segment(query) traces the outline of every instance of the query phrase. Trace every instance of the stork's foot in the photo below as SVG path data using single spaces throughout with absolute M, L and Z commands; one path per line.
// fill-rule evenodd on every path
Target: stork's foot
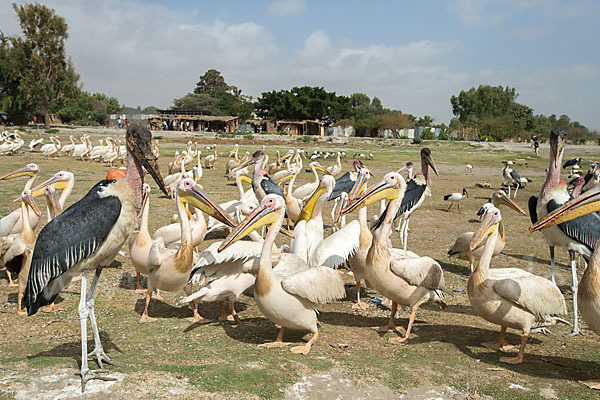
M 41 309 L 42 312 L 47 313 L 55 313 L 61 311 L 65 310 L 64 309 L 57 306 L 53 303 L 46 307 Z
M 291 353 L 298 354 L 308 354 L 311 348 L 311 344 L 307 343 L 306 344 L 299 346 L 292 347 L 290 350 Z
M 492 341 L 488 342 L 485 342 L 481 344 L 482 346 L 487 348 L 490 349 L 498 351 L 507 352 L 514 348 L 514 346 L 509 344 L 505 341 Z
M 364 310 L 368 309 L 369 305 L 366 303 L 359 301 L 358 301 L 352 305 L 352 309 L 355 310 Z
M 104 352 L 105 351 L 101 348 L 96 347 L 93 351 L 88 354 L 88 358 L 91 357 L 96 357 L 96 361 L 101 370 L 102 368 L 103 370 L 103 363 L 123 368 L 125 366 L 114 361 Z
M 578 381 L 581 383 L 591 389 L 598 390 L 600 390 L 600 380 L 596 379 L 597 380 Z
M 105 370 L 96 370 L 92 371 L 90 370 L 80 371 L 82 382 L 82 394 L 85 390 L 85 388 L 88 381 L 96 379 L 96 380 L 109 381 L 116 381 L 116 378 L 104 375 L 109 372 Z
M 146 294 L 146 292 L 147 290 L 143 288 L 139 287 L 135 289 L 135 293 L 138 294 Z
M 579 335 L 584 336 L 584 333 L 578 329 L 574 329 L 568 334 L 566 335 L 570 337 Z
M 285 347 L 291 344 L 292 343 L 279 341 L 275 341 L 273 342 L 268 342 L 258 345 L 259 348 L 266 348 L 264 349 L 276 348 Z
M 146 314 L 143 314 L 139 321 L 140 324 L 147 323 L 152 323 L 157 321 L 157 319 L 156 318 L 152 318 L 150 317 Z
M 504 363 L 513 364 L 519 364 L 523 362 L 523 357 L 518 355 L 519 356 L 513 357 L 500 357 L 499 361 Z
M 19 286 L 18 283 L 11 282 L 10 281 L 8 286 L 11 287 L 17 287 Z
M 407 343 L 408 337 L 396 337 L 389 339 L 389 341 L 390 344 L 403 345 Z
M 22 310 L 17 310 L 16 314 L 19 316 L 26 316 L 27 314 L 27 312 Z

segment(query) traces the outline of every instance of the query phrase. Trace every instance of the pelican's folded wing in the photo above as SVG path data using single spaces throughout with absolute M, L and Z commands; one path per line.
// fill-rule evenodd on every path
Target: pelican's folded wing
M 317 247 L 310 256 L 309 263 L 310 266 L 326 266 L 332 268 L 336 268 L 342 265 L 359 247 L 360 225 L 358 221 L 354 220 L 346 225 L 342 228 L 321 241 Z
M 561 315 L 566 313 L 566 307 L 564 298 L 557 286 L 547 279 L 536 275 L 530 274 L 525 275 L 520 274 L 512 278 L 506 278 L 495 281 L 493 287 L 495 292 L 504 298 L 513 302 L 531 313 L 540 319 L 548 315 Z
M 284 290 L 291 294 L 304 298 L 318 305 L 328 303 L 341 298 L 345 297 L 345 293 L 344 284 L 338 272 L 330 268 L 324 267 L 312 267 L 292 275 L 282 280 L 281 284 Z
M 401 277 L 411 284 L 417 286 L 419 286 L 434 290 L 443 290 L 445 285 L 444 277 L 442 268 L 436 261 L 429 257 L 419 257 L 417 258 L 394 258 L 390 265 L 392 272 Z

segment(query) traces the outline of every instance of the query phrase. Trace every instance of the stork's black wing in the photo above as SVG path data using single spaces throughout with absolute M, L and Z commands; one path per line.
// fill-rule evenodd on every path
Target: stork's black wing
M 400 216 L 410 210 L 416 205 L 423 195 L 426 189 L 426 184 L 418 184 L 413 178 L 407 182 L 407 188 L 399 209 L 396 215 L 395 219 L 399 218 Z
M 529 198 L 528 202 L 528 206 L 529 214 L 532 224 L 535 224 L 538 220 L 537 213 L 537 209 L 538 195 L 534 195 Z
M 266 176 L 260 181 L 260 184 L 262 188 L 265 192 L 267 194 L 276 194 L 280 196 L 285 199 L 285 198 L 284 194 L 282 190 L 270 177 Z
M 511 169 L 510 175 L 513 180 L 520 185 L 521 181 L 521 178 L 519 173 L 513 169 L 512 171 Z
M 585 187 L 592 178 L 593 176 L 593 173 L 589 173 L 589 171 L 584 177 L 584 181 L 585 181 L 584 185 Z
M 567 168 L 571 166 L 577 165 L 579 162 L 579 158 L 573 158 L 566 161 L 563 166 L 563 169 Z
M 591 253 L 594 251 L 596 244 L 600 239 L 600 216 L 594 212 L 557 225 L 562 232 L 570 238 L 588 247 Z M 555 200 L 550 200 L 547 205 L 547 210 L 550 213 L 565 204 L 558 204 Z
M 38 236 L 35 246 L 23 301 L 29 315 L 35 314 L 40 307 L 51 303 L 62 288 L 49 287 L 49 283 L 92 254 L 97 250 L 108 236 L 111 229 L 119 217 L 121 210 L 121 201 L 116 197 L 111 196 L 101 198 L 98 192 L 112 181 L 102 181 L 97 184 L 79 201 L 75 203 L 50 222 L 43 228 Z
M 343 192 L 349 193 L 353 186 L 356 181 L 356 177 L 353 178 L 352 174 L 349 171 L 339 178 L 335 180 L 335 185 L 332 192 L 327 200 L 329 201 L 337 199 L 341 194 Z

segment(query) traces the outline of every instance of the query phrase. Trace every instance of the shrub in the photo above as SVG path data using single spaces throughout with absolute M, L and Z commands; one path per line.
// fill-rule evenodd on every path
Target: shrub
M 49 129 L 45 130 L 45 133 L 52 134 L 54 134 L 59 133 L 59 129 L 55 128 L 51 128 L 53 129 Z
M 416 137 L 412 140 L 412 144 L 421 144 L 422 142 L 422 141 L 421 137 Z
M 244 139 L 250 140 L 254 139 L 254 136 L 251 134 L 246 134 L 245 136 L 244 134 Z
M 163 138 L 163 136 L 154 136 L 153 138 L 157 140 L 162 140 Z
M 434 140 L 435 138 L 435 133 L 430 129 L 425 129 L 421 134 L 422 141 L 423 140 Z

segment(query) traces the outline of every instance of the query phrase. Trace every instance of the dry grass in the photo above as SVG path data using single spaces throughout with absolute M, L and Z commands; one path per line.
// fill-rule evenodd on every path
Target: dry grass
M 440 173 L 433 181 L 433 195 L 411 219 L 409 249 L 437 259 L 445 270 L 449 308 L 444 311 L 432 306 L 418 311 L 413 337 L 406 346 L 397 346 L 386 343 L 391 334 L 381 337 L 368 328 L 385 322 L 389 311 L 373 306 L 362 313 L 350 309 L 356 290 L 346 275 L 348 299 L 324 307 L 321 314 L 321 337 L 308 356 L 291 355 L 286 349 L 260 350 L 255 345 L 274 339 L 277 331 L 273 324 L 262 317 L 251 296 L 242 296 L 236 307 L 245 323 L 240 326 L 217 322 L 207 325 L 190 325 L 184 318 L 192 315 L 188 308 L 179 304 L 181 293 L 166 294 L 164 303 L 153 301 L 149 314 L 160 319 L 156 324 L 138 325 L 144 299 L 134 293 L 135 274 L 128 258 L 118 257 L 114 267 L 103 272 L 96 298 L 97 315 L 107 353 L 127 366 L 122 370 L 128 377 L 112 387 L 121 393 L 152 398 L 165 397 L 165 381 L 180 380 L 187 382 L 190 397 L 208 393 L 243 398 L 277 398 L 283 396 L 283 389 L 306 374 L 334 367 L 346 368 L 361 383 L 378 382 L 399 391 L 424 384 L 447 384 L 471 394 L 487 394 L 497 398 L 538 398 L 541 389 L 552 388 L 558 398 L 595 398 L 596 394 L 577 382 L 600 376 L 600 357 L 597 352 L 597 337 L 583 326 L 586 336 L 566 337 L 570 327 L 556 326 L 551 336 L 533 335 L 528 344 L 525 363 L 515 366 L 498 363 L 499 354 L 479 345 L 495 337 L 499 328 L 474 315 L 465 292 L 469 264 L 446 257 L 446 252 L 457 235 L 477 228 L 476 212 L 492 190 L 474 188 L 476 182 L 487 181 L 496 189 L 501 182 L 501 159 L 526 160 L 528 167 L 517 167 L 521 174 L 535 181 L 519 192 L 517 202 L 525 210 L 528 197 L 540 190 L 547 161 L 547 145 L 539 160 L 527 147 L 483 146 L 440 142 L 428 143 Z M 78 371 L 80 356 L 79 321 L 77 310 L 79 283 L 72 283 L 60 297 L 64 311 L 57 314 L 39 313 L 31 318 L 15 316 L 16 289 L 9 288 L 3 271 L 0 283 L 0 374 L 17 374 L 18 379 L 0 384 L 0 394 L 10 395 L 20 383 L 63 367 Z M 528 233 L 529 219 L 505 210 L 508 243 L 503 254 L 493 260 L 493 266 L 517 266 L 549 278 L 548 250 L 541 235 Z M 346 169 L 350 168 L 350 157 L 356 150 L 372 152 L 376 157 L 366 163 L 378 177 L 412 159 L 417 165 L 419 146 L 382 140 L 341 144 L 287 142 L 269 143 L 267 151 L 272 157 L 275 151 L 294 147 L 344 149 L 349 156 L 344 162 Z M 59 169 L 68 169 L 76 174 L 76 186 L 68 204 L 77 200 L 106 173 L 107 167 L 90 161 L 85 162 L 68 159 L 46 160 L 39 154 L 26 153 L 0 159 L 0 174 L 32 162 L 39 163 L 42 180 Z M 211 196 L 221 203 L 235 195 L 235 187 L 222 178 L 226 157 L 220 157 L 215 170 L 205 170 L 202 184 Z M 155 188 L 151 200 L 151 230 L 168 223 L 175 208 L 172 201 L 158 195 Z M 0 182 L 2 216 L 15 207 L 9 201 L 21 191 L 23 182 Z M 442 196 L 467 187 L 471 196 L 461 204 L 462 213 L 448 212 Z M 558 283 L 563 287 L 570 306 L 570 275 L 565 254 L 558 251 Z M 164 141 L 161 145 L 163 173 L 175 150 L 183 147 L 184 139 Z M 588 160 L 600 158 L 598 147 L 567 149 L 567 157 L 578 154 Z M 201 315 L 215 320 L 218 312 L 214 303 L 200 306 Z M 296 343 L 308 339 L 304 332 L 290 331 L 285 339 Z M 242 152 L 256 150 L 263 142 L 240 141 Z M 234 140 L 220 139 L 220 152 L 228 151 Z M 397 321 L 403 334 L 408 315 L 403 311 Z M 523 385 L 528 391 L 508 389 L 510 383 Z M 472 174 L 466 175 L 465 162 L 475 165 Z M 518 344 L 518 336 L 512 331 L 507 341 Z M 303 173 L 300 184 L 310 180 L 313 174 Z M 376 297 L 376 293 L 368 291 L 364 297 Z M 398 236 L 393 236 L 394 245 L 399 246 Z M 200 140 L 203 146 L 216 141 Z

